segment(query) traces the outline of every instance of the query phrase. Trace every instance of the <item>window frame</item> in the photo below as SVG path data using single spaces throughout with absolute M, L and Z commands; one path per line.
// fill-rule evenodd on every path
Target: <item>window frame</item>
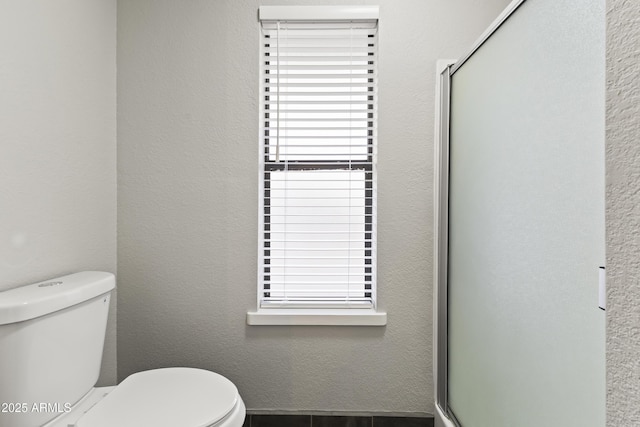
M 376 278 L 376 148 L 376 133 L 374 129 L 377 122 L 377 111 L 375 107 L 377 93 L 373 92 L 366 97 L 366 119 L 368 128 L 366 139 L 366 160 L 360 161 L 337 159 L 289 160 L 285 163 L 271 160 L 271 156 L 268 129 L 271 122 L 268 115 L 268 81 L 264 78 L 263 71 L 268 63 L 264 62 L 265 45 L 261 28 L 264 21 L 303 21 L 324 22 L 328 20 L 342 22 L 378 19 L 378 6 L 261 6 L 260 11 L 260 100 L 259 105 L 260 113 L 259 210 L 259 225 L 257 311 L 247 313 L 247 322 L 252 325 L 364 325 L 379 326 L 386 325 L 386 313 L 377 309 Z M 365 284 L 363 297 L 371 299 L 371 304 L 364 308 L 349 303 L 325 304 L 299 304 L 271 305 L 262 303 L 268 291 L 262 283 L 271 272 L 270 264 L 264 260 L 270 255 L 269 242 L 271 228 L 270 179 L 272 174 L 279 171 L 334 170 L 338 169 L 351 171 L 364 170 L 364 231 L 365 235 L 363 280 Z M 366 86 L 367 93 L 377 86 L 377 64 L 368 61 L 374 68 L 374 77 L 366 79 L 373 84 Z M 365 262 L 368 255 L 371 262 Z

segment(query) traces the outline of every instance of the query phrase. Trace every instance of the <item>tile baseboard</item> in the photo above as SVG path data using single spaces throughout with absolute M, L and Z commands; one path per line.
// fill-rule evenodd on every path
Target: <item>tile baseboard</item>
M 247 408 L 246 413 L 253 415 L 294 415 L 327 416 L 351 416 L 374 417 L 389 417 L 412 418 L 434 418 L 433 414 L 426 412 L 402 412 L 380 411 L 346 411 L 324 410 L 297 410 L 275 409 L 253 409 Z
M 404 415 L 385 413 L 342 413 L 315 411 L 311 413 L 303 413 L 296 411 L 271 411 L 249 410 L 246 417 L 243 427 L 434 427 L 434 417 L 429 414 L 418 414 Z

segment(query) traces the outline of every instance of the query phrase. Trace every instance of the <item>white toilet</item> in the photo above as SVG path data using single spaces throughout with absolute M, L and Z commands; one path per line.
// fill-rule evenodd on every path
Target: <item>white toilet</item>
M 102 272 L 82 272 L 34 284 L 0 292 L 0 415 L 0 427 L 241 427 L 245 417 L 245 406 L 234 384 L 223 376 L 206 370 L 190 368 L 169 368 L 144 371 L 129 376 L 117 386 L 95 388 L 100 369 L 111 291 L 116 287 L 113 274 Z

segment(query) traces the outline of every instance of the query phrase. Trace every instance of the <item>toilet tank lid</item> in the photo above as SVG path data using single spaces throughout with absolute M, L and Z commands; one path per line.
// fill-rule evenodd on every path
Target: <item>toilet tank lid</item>
M 14 323 L 32 319 L 67 308 L 112 291 L 115 287 L 115 276 L 109 272 L 85 271 L 64 276 L 0 292 L 0 325 Z

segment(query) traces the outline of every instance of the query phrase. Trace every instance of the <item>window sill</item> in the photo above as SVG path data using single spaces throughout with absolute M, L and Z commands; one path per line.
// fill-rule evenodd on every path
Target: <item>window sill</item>
M 257 311 L 247 313 L 247 324 L 257 326 L 264 325 L 287 326 L 314 325 L 317 326 L 385 326 L 387 323 L 387 316 L 386 312 L 377 311 L 373 309 L 260 309 Z

